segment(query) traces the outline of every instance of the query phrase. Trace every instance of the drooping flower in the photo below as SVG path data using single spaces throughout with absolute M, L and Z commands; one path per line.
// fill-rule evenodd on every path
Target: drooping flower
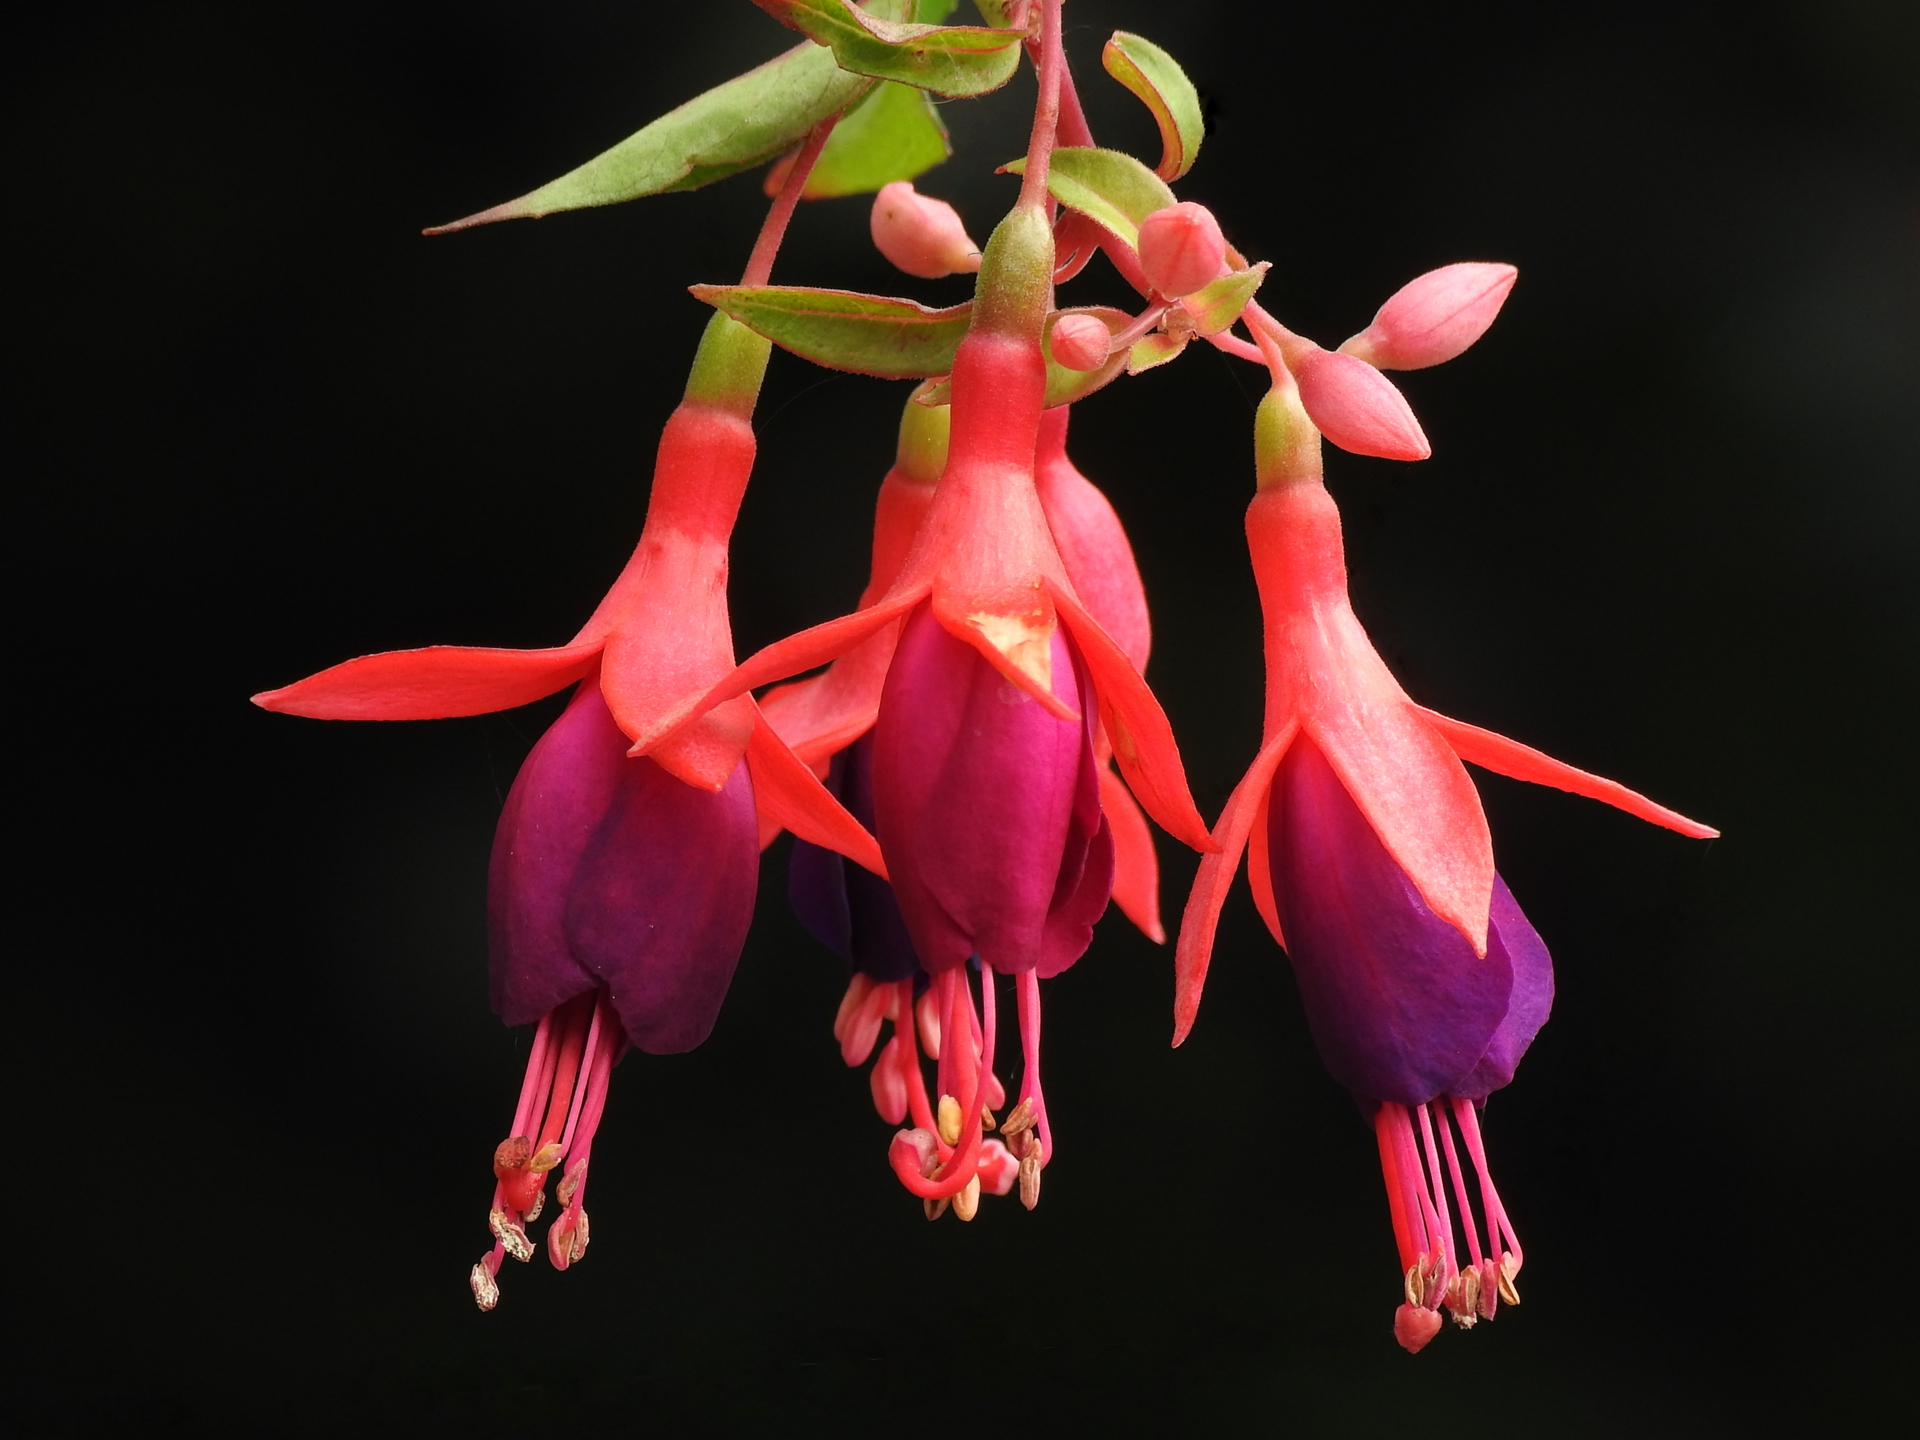
M 708 687 L 734 663 L 726 604 L 727 542 L 756 453 L 750 417 L 768 352 L 767 342 L 718 315 L 704 337 L 686 393 L 662 434 L 642 538 L 612 590 L 570 645 L 536 652 L 443 646 L 362 657 L 254 699 L 265 708 L 322 719 L 428 719 L 513 707 L 577 682 L 575 697 L 524 764 L 499 823 L 488 885 L 494 1006 L 509 1025 L 540 1022 L 512 1132 L 495 1154 L 494 1248 L 471 1274 L 476 1301 L 487 1310 L 498 1300 L 497 1271 L 503 1255 L 530 1258 L 525 1222 L 540 1210 L 545 1173 L 564 1162 L 563 1215 L 549 1235 L 549 1255 L 563 1267 L 585 1250 L 586 1224 L 580 1204 L 588 1148 L 604 1102 L 608 1070 L 628 1043 L 659 1053 L 692 1048 L 709 1033 L 745 937 L 754 897 L 759 816 L 885 872 L 875 843 L 780 740 L 750 697 L 717 708 L 646 757 L 630 754 L 630 736 L 670 703 Z
M 949 1199 L 975 1183 L 996 1027 L 995 971 L 1016 975 L 1025 1063 L 1014 1117 L 1039 1129 L 1037 1169 L 1052 1152 L 1038 1085 L 1038 972 L 1053 973 L 1078 958 L 1110 884 L 1111 844 L 1099 808 L 1096 718 L 1111 739 L 1124 776 L 1147 811 L 1178 837 L 1202 848 L 1212 845 L 1192 805 L 1166 719 L 1131 660 L 1082 603 L 1066 573 L 1035 489 L 1034 466 L 1046 381 L 1040 334 L 1050 303 L 1053 251 L 1045 187 L 1061 64 L 1056 6 L 1049 4 L 1041 46 L 1041 99 L 1019 201 L 987 244 L 967 334 L 954 357 L 950 454 L 913 546 L 885 594 L 858 612 L 770 646 L 637 740 L 640 753 L 672 739 L 711 708 L 754 687 L 832 660 L 885 628 L 901 628 L 882 691 L 874 738 L 875 812 L 906 927 L 930 976 L 942 1027 L 938 1126 L 897 1135 L 891 1158 L 902 1183 L 925 1200 Z M 964 1064 L 952 1036 L 981 1032 L 978 1064 Z M 966 961 L 980 955 L 980 997 L 976 1011 Z
M 1263 746 L 1214 827 L 1219 851 L 1204 857 L 1187 907 L 1176 956 L 1175 1044 L 1186 1038 L 1197 1011 L 1221 904 L 1244 849 L 1256 906 L 1292 960 L 1317 1046 L 1331 1071 L 1372 1109 L 1406 1278 L 1406 1301 L 1395 1332 L 1411 1350 L 1431 1339 L 1443 1300 L 1464 1325 L 1513 1292 L 1520 1251 L 1487 1170 L 1473 1106 L 1505 1083 L 1551 1006 L 1552 982 L 1548 953 L 1495 873 L 1486 821 L 1462 761 L 1605 801 L 1649 821 L 1701 839 L 1718 833 L 1616 784 L 1413 704 L 1380 661 L 1349 606 L 1338 513 L 1321 480 L 1319 440 L 1283 370 L 1257 416 L 1258 491 L 1248 510 L 1247 529 L 1266 628 L 1267 696 Z M 1448 1117 L 1480 1176 L 1482 1249 Z M 1471 1264 L 1460 1267 L 1448 1199 L 1451 1187 Z

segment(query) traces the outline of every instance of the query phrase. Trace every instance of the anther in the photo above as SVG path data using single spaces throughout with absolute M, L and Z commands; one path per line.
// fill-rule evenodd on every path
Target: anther
M 533 1248 L 522 1225 L 513 1219 L 509 1212 L 495 1207 L 489 1213 L 489 1228 L 495 1238 L 512 1258 L 525 1263 L 531 1259 Z
M 977 1214 L 981 1193 L 980 1179 L 977 1172 L 952 1199 L 953 1212 L 961 1222 L 970 1222 Z
M 981 1127 L 983 1132 L 990 1132 L 997 1128 L 997 1122 L 993 1112 L 990 1108 L 983 1106 L 981 1114 Z
M 526 1208 L 522 1214 L 521 1221 L 523 1226 L 532 1224 L 538 1219 L 544 1207 L 545 1193 L 544 1188 L 535 1190 L 531 1205 Z
M 470 1274 L 470 1285 L 479 1311 L 486 1312 L 497 1306 L 500 1296 L 499 1288 L 495 1278 L 484 1263 L 475 1263 Z
M 937 1119 L 938 1131 L 941 1139 L 948 1147 L 959 1144 L 962 1126 L 962 1113 L 958 1100 L 949 1095 L 942 1095 L 938 1101 Z
M 1470 1267 L 1461 1271 L 1448 1287 L 1445 1302 L 1456 1325 L 1463 1329 L 1471 1329 L 1478 1320 L 1480 1281 L 1478 1270 Z
M 571 1165 L 556 1188 L 557 1198 L 563 1206 L 570 1206 L 578 1189 L 583 1184 L 587 1174 L 588 1161 L 583 1158 Z
M 923 1198 L 923 1209 L 928 1221 L 934 1221 L 941 1217 L 949 1207 L 950 1201 L 949 1197 L 942 1197 L 938 1199 Z
M 1001 1133 L 1010 1139 L 1031 1128 L 1035 1125 L 1036 1108 L 1031 1096 L 1023 1098 L 1000 1126 Z
M 1519 1263 L 1511 1253 L 1503 1253 L 1499 1266 L 1498 1291 L 1500 1299 L 1507 1304 L 1516 1306 L 1521 1303 L 1514 1281 L 1520 1267 Z
M 1035 1144 L 1030 1146 L 1020 1160 L 1018 1175 L 1021 1202 L 1026 1209 L 1031 1210 L 1037 1206 L 1041 1187 L 1040 1147 Z

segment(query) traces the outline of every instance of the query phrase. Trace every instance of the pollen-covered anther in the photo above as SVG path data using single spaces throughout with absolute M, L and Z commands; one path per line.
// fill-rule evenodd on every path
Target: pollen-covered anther
M 1001 1134 L 1011 1139 L 1032 1128 L 1036 1120 L 1036 1108 L 1030 1095 L 1023 1098 L 1000 1126 Z
M 470 1284 L 478 1310 L 485 1312 L 490 1311 L 498 1304 L 500 1296 L 497 1280 L 484 1263 L 475 1263 L 470 1274 Z
M 575 1195 L 587 1177 L 588 1161 L 583 1158 L 574 1162 L 568 1169 L 556 1188 L 557 1199 L 562 1206 L 570 1206 Z
M 1447 1288 L 1445 1302 L 1455 1324 L 1463 1329 L 1472 1329 L 1479 1318 L 1480 1276 L 1475 1268 L 1469 1267 L 1459 1272 Z
M 1514 1281 L 1520 1269 L 1520 1262 L 1510 1253 L 1504 1253 L 1501 1258 L 1498 1273 L 1498 1295 L 1505 1304 L 1517 1306 L 1521 1303 Z
M 977 1215 L 982 1189 L 979 1175 L 976 1173 L 952 1199 L 952 1207 L 957 1219 L 963 1222 L 969 1222 Z
M 548 1230 L 547 1237 L 549 1259 L 556 1269 L 563 1270 L 582 1259 L 587 1249 L 589 1237 L 589 1225 L 587 1213 L 583 1208 L 573 1208 L 563 1213 Z
M 533 1224 L 539 1217 L 544 1207 L 545 1195 L 544 1187 L 534 1191 L 531 1204 L 522 1212 L 521 1221 L 523 1226 Z
M 937 1121 L 940 1138 L 947 1146 L 956 1146 L 960 1140 L 963 1120 L 959 1102 L 952 1095 L 942 1095 L 938 1101 Z
M 1041 1157 L 1040 1146 L 1036 1143 L 1029 1146 L 1020 1159 L 1018 1176 L 1021 1204 L 1030 1211 L 1037 1206 L 1041 1188 Z
M 508 1255 L 521 1262 L 529 1262 L 533 1253 L 533 1247 L 521 1223 L 514 1219 L 512 1214 L 500 1208 L 493 1208 L 489 1215 L 489 1229 Z

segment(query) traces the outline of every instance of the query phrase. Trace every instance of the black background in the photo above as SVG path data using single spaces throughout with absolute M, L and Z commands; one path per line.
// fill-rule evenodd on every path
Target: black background
M 573 633 L 633 543 L 653 447 L 706 313 L 681 287 L 738 275 L 764 204 L 753 181 L 433 241 L 416 231 L 527 190 L 791 38 L 744 2 L 146 5 L 61 10 L 15 31 L 9 99 L 15 623 L 17 758 L 11 1310 L 35 1335 L 7 1404 L 49 1434 L 111 1423 L 123 1434 L 575 1433 L 968 1433 L 1091 1421 L 1117 1431 L 1361 1435 L 1859 1433 L 1887 1415 L 1913 1339 L 1914 693 L 1920 511 L 1916 8 L 1905 0 L 1532 4 L 1072 3 L 1068 44 L 1101 141 L 1154 155 L 1146 113 L 1097 68 L 1109 29 L 1138 28 L 1180 56 L 1213 106 L 1206 150 L 1186 185 L 1272 273 L 1263 299 L 1294 326 L 1333 345 L 1414 273 L 1454 259 L 1510 259 L 1522 277 L 1499 324 L 1466 358 L 1402 380 L 1437 450 L 1418 467 L 1332 455 L 1360 614 L 1415 698 L 1631 784 L 1727 832 L 1703 846 L 1555 792 L 1484 778 L 1500 864 L 1557 955 L 1557 1013 L 1488 1117 L 1495 1166 L 1528 1248 L 1524 1308 L 1410 1359 L 1389 1338 L 1398 1276 L 1369 1135 L 1313 1057 L 1284 962 L 1237 891 L 1195 1038 L 1169 1051 L 1169 960 L 1114 916 L 1048 998 L 1049 1091 L 1062 1146 L 1037 1213 L 990 1202 L 975 1225 L 927 1224 L 885 1169 L 885 1130 L 827 1033 L 843 977 L 784 912 L 785 842 L 769 854 L 755 930 L 714 1038 L 694 1055 L 623 1063 L 595 1162 L 593 1256 L 573 1273 L 513 1266 L 490 1316 L 465 1289 L 525 1043 L 489 1017 L 482 974 L 484 860 L 501 794 L 553 707 L 439 724 L 352 727 L 262 714 L 244 698 L 355 653 L 435 642 L 552 645 Z M 1211 816 L 1258 740 L 1259 624 L 1240 535 L 1258 371 L 1200 350 L 1079 407 L 1074 452 L 1130 524 L 1156 610 L 1152 672 Z M 869 504 L 905 387 L 821 373 L 776 354 L 760 408 L 761 460 L 736 539 L 733 598 L 740 651 L 846 609 L 862 584 Z M 959 203 L 978 239 L 1010 198 L 1031 80 L 946 111 L 960 154 L 922 185 Z M 775 278 L 956 300 L 966 282 L 907 283 L 878 262 L 857 199 L 803 209 Z M 1100 262 L 1065 298 L 1125 300 Z M 1192 863 L 1162 839 L 1170 919 Z

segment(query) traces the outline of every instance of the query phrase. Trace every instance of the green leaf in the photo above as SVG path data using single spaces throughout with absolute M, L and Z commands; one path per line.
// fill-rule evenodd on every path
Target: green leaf
M 993 91 L 1008 81 L 1021 62 L 1023 32 L 981 27 L 898 22 L 874 15 L 847 0 L 755 0 L 756 5 L 830 50 L 842 69 L 882 79 L 897 81 L 949 97 L 973 96 Z
M 863 102 L 836 125 L 807 181 L 803 195 L 808 199 L 823 199 L 876 191 L 895 180 L 910 180 L 950 157 L 952 152 L 945 126 L 924 91 L 892 82 L 880 82 Z
M 560 211 L 612 204 L 663 192 L 694 189 L 759 164 L 796 145 L 816 123 L 862 99 L 873 81 L 838 68 L 831 53 L 813 44 L 804 44 L 687 102 L 600 155 L 529 194 L 426 232 L 435 235 L 501 220 L 537 217 Z
M 1127 361 L 1127 370 L 1130 375 L 1136 375 L 1169 362 L 1178 357 L 1187 345 L 1189 336 L 1173 335 L 1156 331 L 1145 335 L 1132 346 Z
M 1174 195 L 1164 182 L 1137 159 L 1118 151 L 1085 147 L 1066 147 L 1052 152 L 1047 189 L 1057 201 L 1088 216 L 1133 248 L 1137 248 L 1139 223 L 1149 214 L 1176 203 Z M 1016 175 L 1024 172 L 1025 162 L 1023 158 L 1000 168 Z
M 1260 286 L 1271 262 L 1261 262 L 1256 265 L 1221 277 L 1183 299 L 1181 303 L 1190 318 L 1195 333 L 1201 336 L 1211 336 L 1227 329 L 1235 322 Z
M 998 29 L 1005 29 L 1011 26 L 1012 20 L 1008 12 L 1010 0 L 975 0 L 975 7 L 989 26 Z
M 690 287 L 693 294 L 767 339 L 801 357 L 830 368 L 886 378 L 920 378 L 947 374 L 969 323 L 971 302 L 936 311 L 912 301 L 833 290 L 795 287 L 698 286 Z
M 1102 52 L 1106 71 L 1146 104 L 1158 125 L 1163 145 L 1162 158 L 1154 173 L 1169 183 L 1182 177 L 1193 165 L 1204 137 L 1204 123 L 1197 92 L 1182 68 L 1166 51 L 1135 33 L 1116 31 Z

